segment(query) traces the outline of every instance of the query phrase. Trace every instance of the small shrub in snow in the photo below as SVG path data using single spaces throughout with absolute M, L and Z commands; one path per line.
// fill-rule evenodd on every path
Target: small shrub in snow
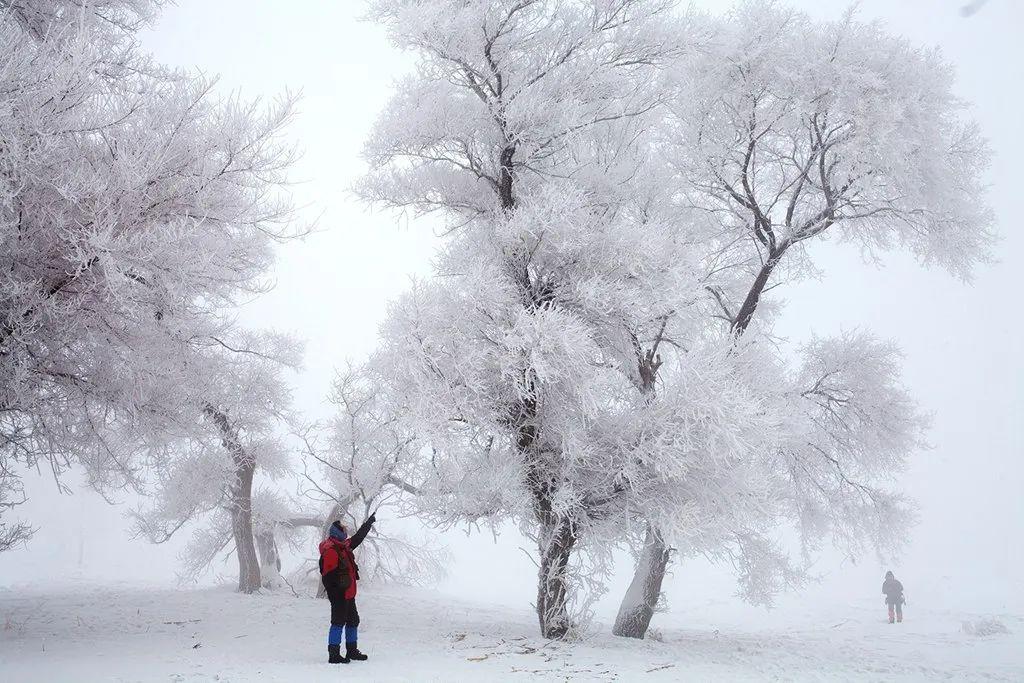
M 967 621 L 962 621 L 962 631 L 970 636 L 983 637 L 997 635 L 1005 635 L 1011 632 L 999 619 L 992 617 L 977 620 L 973 622 Z

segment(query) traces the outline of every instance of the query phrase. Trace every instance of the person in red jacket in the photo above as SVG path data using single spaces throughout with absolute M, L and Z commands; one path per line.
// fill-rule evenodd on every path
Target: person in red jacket
M 347 527 L 336 520 L 330 528 L 328 538 L 319 544 L 320 558 L 319 562 L 322 579 L 331 607 L 331 624 L 328 635 L 329 663 L 348 663 L 352 660 L 363 661 L 369 658 L 357 648 L 359 616 L 355 601 L 359 575 L 353 552 L 362 542 L 375 521 L 375 515 L 371 514 L 350 539 Z M 344 631 L 347 654 L 343 657 L 340 652 L 340 645 Z

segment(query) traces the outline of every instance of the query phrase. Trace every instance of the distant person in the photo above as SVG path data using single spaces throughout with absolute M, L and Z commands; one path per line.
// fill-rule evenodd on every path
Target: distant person
M 319 564 L 323 582 L 331 607 L 331 624 L 328 636 L 329 663 L 348 663 L 352 660 L 363 661 L 369 658 L 357 648 L 359 617 L 355 601 L 359 576 L 357 565 L 352 551 L 360 545 L 376 520 L 372 513 L 350 539 L 347 527 L 336 520 L 330 527 L 328 538 L 319 544 L 320 557 Z M 341 656 L 340 647 L 344 631 L 346 646 L 346 656 Z
M 882 592 L 886 596 L 885 601 L 888 608 L 889 623 L 891 624 L 895 621 L 902 623 L 903 619 L 903 613 L 902 606 L 906 602 L 903 592 L 904 588 L 901 582 L 895 578 L 892 571 L 887 571 L 882 588 Z

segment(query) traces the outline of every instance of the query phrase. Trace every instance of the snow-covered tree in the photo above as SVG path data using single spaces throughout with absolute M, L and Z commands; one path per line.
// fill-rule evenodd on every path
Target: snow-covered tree
M 725 260 L 731 267 L 748 266 L 733 291 L 726 292 L 727 311 L 737 332 L 747 328 L 765 288 L 808 267 L 804 244 L 819 235 L 834 234 L 871 254 L 894 247 L 907 248 L 926 265 L 936 264 L 965 279 L 991 246 L 991 211 L 983 200 L 983 173 L 990 155 L 975 123 L 964 116 L 965 104 L 953 95 L 953 69 L 938 52 L 917 48 L 884 32 L 878 24 L 859 23 L 851 13 L 837 22 L 814 22 L 805 15 L 763 2 L 748 2 L 720 21 L 705 51 L 678 63 L 678 88 L 671 102 L 670 157 L 678 167 L 680 189 L 695 206 L 715 213 L 732 232 L 727 237 L 747 236 Z
M 183 580 L 194 580 L 209 570 L 217 560 L 235 555 L 247 586 L 276 589 L 288 582 L 282 572 L 282 543 L 301 553 L 309 546 L 309 528 L 324 537 L 333 520 L 341 519 L 354 526 L 382 507 L 402 515 L 409 509 L 402 499 L 419 491 L 401 478 L 412 442 L 384 401 L 372 374 L 365 366 L 350 366 L 335 379 L 330 398 L 338 413 L 330 421 L 297 427 L 298 418 L 288 412 L 288 395 L 280 374 L 295 343 L 279 338 L 276 345 L 265 338 L 252 345 L 260 354 L 227 370 L 231 380 L 214 379 L 196 392 L 209 394 L 213 387 L 228 387 L 203 415 L 198 438 L 172 443 L 173 452 L 162 458 L 167 463 L 155 486 L 151 503 L 135 511 L 138 531 L 161 543 L 188 524 L 195 528 L 183 556 Z M 366 539 L 361 564 L 363 576 L 409 583 L 434 579 L 442 573 L 443 550 L 436 544 L 418 544 L 394 532 L 382 531 Z M 286 496 L 282 491 L 295 474 L 295 452 L 301 456 L 303 467 L 298 496 Z M 315 562 L 289 573 L 303 579 L 317 568 Z M 254 489 L 256 478 L 265 484 Z
M 421 492 L 407 478 L 417 445 L 405 422 L 400 419 L 371 366 L 350 364 L 335 377 L 330 399 L 338 413 L 326 423 L 313 425 L 302 434 L 305 485 L 302 494 L 322 511 L 312 518 L 323 537 L 334 520 L 342 520 L 354 529 L 367 517 L 380 511 L 392 517 L 416 511 L 412 502 Z M 415 584 L 435 580 L 443 574 L 446 551 L 436 542 L 420 543 L 383 525 L 365 539 L 361 549 L 360 570 L 367 576 L 383 581 Z M 324 595 L 323 587 L 319 584 L 318 595 Z
M 432 466 L 439 471 L 437 497 L 448 500 L 447 513 L 472 519 L 512 511 L 528 519 L 540 553 L 537 610 L 543 635 L 561 638 L 569 631 L 567 566 L 578 536 L 579 510 L 560 470 L 577 459 L 565 457 L 569 435 L 554 433 L 555 416 L 543 416 L 544 410 L 558 410 L 569 429 L 585 424 L 584 391 L 600 381 L 590 362 L 599 355 L 586 326 L 554 306 L 556 281 L 535 256 L 545 237 L 557 248 L 559 235 L 547 236 L 522 214 L 550 208 L 539 198 L 557 160 L 565 159 L 577 133 L 607 120 L 619 120 L 651 108 L 637 75 L 648 50 L 641 49 L 639 61 L 614 39 L 645 19 L 631 16 L 640 3 L 470 2 L 404 2 L 400 0 L 376 3 L 373 16 L 387 25 L 395 44 L 417 50 L 421 57 L 418 75 L 406 81 L 380 122 L 367 148 L 373 169 L 362 189 L 364 197 L 391 206 L 425 212 L 440 209 L 454 226 L 464 223 L 452 252 L 462 258 L 445 270 L 461 275 L 478 261 L 466 281 L 412 298 L 393 312 L 390 344 L 396 368 L 403 359 L 414 361 L 394 378 L 416 392 L 407 398 L 416 416 L 441 417 L 439 427 L 416 425 L 435 453 Z M 481 382 L 466 407 L 453 392 L 460 384 Z M 500 335 L 490 350 L 477 341 L 491 339 L 489 331 Z M 467 424 L 464 430 L 446 429 L 448 421 Z
M 895 344 L 880 341 L 862 331 L 829 338 L 815 338 L 800 349 L 800 366 L 792 373 L 784 399 L 790 403 L 785 412 L 791 423 L 785 426 L 777 451 L 780 470 L 786 472 L 788 516 L 799 525 L 805 552 L 816 547 L 822 538 L 832 537 L 835 545 L 854 558 L 868 550 L 877 550 L 890 555 L 900 550 L 912 515 L 900 495 L 884 487 L 895 483 L 903 471 L 907 456 L 923 447 L 922 437 L 929 422 L 900 383 L 901 355 Z
M 743 2 L 724 18 L 712 21 L 704 49 L 686 54 L 676 65 L 661 149 L 677 171 L 674 183 L 685 205 L 707 214 L 720 224 L 719 237 L 704 248 L 707 285 L 716 314 L 738 338 L 761 319 L 759 334 L 770 334 L 771 319 L 760 304 L 768 289 L 816 272 L 805 245 L 832 235 L 861 247 L 870 257 L 890 248 L 906 248 L 926 265 L 936 264 L 967 280 L 975 264 L 986 259 L 992 239 L 990 211 L 982 196 L 982 175 L 989 154 L 975 124 L 964 116 L 964 104 L 952 94 L 953 70 L 937 51 L 917 48 L 849 15 L 836 22 L 819 22 L 770 2 Z M 764 382 L 788 402 L 779 466 L 792 474 L 786 494 L 801 511 L 795 523 L 807 533 L 833 533 L 844 549 L 857 549 L 865 539 L 881 540 L 877 528 L 908 515 L 897 510 L 894 497 L 877 488 L 878 477 L 893 473 L 919 442 L 921 423 L 898 384 L 893 348 L 850 336 L 810 344 L 803 363 L 823 372 L 804 378 L 806 385 L 777 382 L 778 373 L 766 372 Z M 636 603 L 636 589 L 622 603 L 615 632 L 641 638 L 653 612 L 667 561 L 667 545 L 651 536 L 632 583 L 646 586 L 644 602 Z M 891 523 L 889 538 L 902 538 L 902 524 Z M 819 381 L 830 387 L 825 397 L 813 389 Z M 665 558 L 653 566 L 646 558 Z
M 306 480 L 310 486 L 310 494 L 318 492 L 321 502 L 331 502 L 346 511 L 359 500 L 358 516 L 351 517 L 351 521 L 357 521 L 401 493 L 416 494 L 415 487 L 401 479 L 415 441 L 389 406 L 369 368 L 350 365 L 338 373 L 333 384 L 330 400 L 338 412 L 327 424 L 320 425 L 322 433 L 314 439 L 305 438 L 307 463 Z M 320 470 L 312 475 L 309 469 Z
M 192 578 L 212 562 L 225 546 L 233 550 L 239 565 L 239 590 L 250 593 L 263 585 L 273 587 L 277 577 L 276 557 L 259 557 L 255 532 L 263 528 L 269 517 L 276 517 L 277 498 L 269 490 L 254 498 L 254 488 L 257 472 L 274 479 L 291 471 L 288 446 L 281 436 L 294 420 L 289 411 L 291 397 L 281 371 L 297 365 L 297 342 L 285 336 L 248 334 L 229 350 L 209 356 L 202 376 L 193 377 L 181 396 L 190 406 L 198 406 L 190 423 L 171 441 L 151 444 L 148 451 L 160 467 L 145 480 L 146 502 L 134 512 L 138 532 L 154 542 L 163 543 L 188 524 L 207 519 L 208 526 L 194 532 L 191 547 L 187 550 L 185 577 Z M 260 565 L 269 570 L 265 582 Z
M 375 366 L 380 368 L 390 396 L 414 422 L 414 431 L 428 453 L 415 480 L 437 523 L 512 518 L 537 542 L 539 574 L 536 607 L 543 636 L 564 637 L 571 627 L 573 569 L 582 548 L 593 559 L 621 538 L 624 520 L 635 516 L 648 482 L 658 475 L 681 476 L 692 456 L 722 459 L 721 476 L 740 476 L 743 458 L 770 430 L 763 406 L 737 376 L 729 382 L 696 369 L 729 350 L 730 337 L 688 333 L 690 311 L 701 298 L 688 240 L 665 212 L 674 208 L 663 165 L 652 160 L 649 131 L 665 93 L 660 66 L 685 47 L 687 34 L 670 12 L 671 3 L 640 0 L 580 1 L 529 0 L 486 2 L 392 0 L 374 3 L 374 15 L 387 26 L 395 44 L 416 50 L 421 59 L 416 75 L 404 82 L 367 144 L 371 170 L 360 192 L 370 201 L 419 213 L 436 212 L 450 225 L 448 246 L 438 260 L 436 278 L 420 285 L 391 308 Z M 672 363 L 680 382 L 701 384 L 689 396 L 717 396 L 715 403 L 660 406 L 662 419 L 675 409 L 675 428 L 686 435 L 666 445 L 621 437 L 616 428 L 653 410 L 642 388 L 658 357 L 659 343 L 684 345 L 693 341 L 692 364 Z M 728 375 L 734 368 L 723 362 L 708 369 Z
M 277 136 L 289 117 L 290 100 L 269 107 L 214 95 L 211 80 L 158 67 L 136 49 L 133 32 L 159 3 L 110 0 L 86 3 L 57 0 L 7 0 L 0 3 L 0 467 L 9 491 L 22 468 L 46 467 L 58 479 L 70 467 L 83 467 L 91 485 L 104 492 L 138 485 L 160 467 L 159 454 L 171 441 L 193 438 L 202 414 L 214 420 L 217 404 L 194 392 L 207 376 L 226 377 L 240 337 L 230 311 L 237 302 L 263 290 L 273 241 L 288 236 L 288 205 L 277 190 L 291 154 Z

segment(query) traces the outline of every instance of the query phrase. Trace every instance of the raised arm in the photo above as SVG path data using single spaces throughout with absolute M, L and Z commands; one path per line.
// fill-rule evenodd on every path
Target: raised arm
M 357 548 L 362 542 L 375 521 L 375 515 L 371 514 L 364 522 L 351 538 L 350 543 L 350 547 L 353 549 Z

